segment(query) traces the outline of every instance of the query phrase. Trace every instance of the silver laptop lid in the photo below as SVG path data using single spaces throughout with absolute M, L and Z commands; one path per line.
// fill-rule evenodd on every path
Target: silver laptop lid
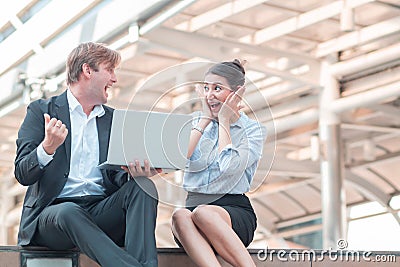
M 184 169 L 187 161 L 187 154 L 191 128 L 192 116 L 184 114 L 164 113 L 149 111 L 117 110 L 114 111 L 108 151 L 107 161 L 102 167 L 108 168 L 104 165 L 114 165 L 119 166 L 124 165 L 137 159 L 143 164 L 144 159 L 148 159 L 151 167 L 176 170 Z

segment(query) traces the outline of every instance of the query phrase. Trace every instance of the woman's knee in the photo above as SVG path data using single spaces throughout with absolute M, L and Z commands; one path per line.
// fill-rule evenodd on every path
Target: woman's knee
M 219 213 L 215 211 L 215 206 L 204 205 L 200 205 L 193 211 L 192 215 L 192 219 L 196 226 L 200 228 L 200 229 L 204 228 L 211 227 L 217 222 L 219 217 L 221 217 Z
M 184 227 L 190 223 L 192 223 L 191 220 L 191 216 L 192 214 L 190 210 L 186 209 L 178 209 L 180 210 L 176 210 L 172 215 L 172 227 L 174 232 L 181 231 Z

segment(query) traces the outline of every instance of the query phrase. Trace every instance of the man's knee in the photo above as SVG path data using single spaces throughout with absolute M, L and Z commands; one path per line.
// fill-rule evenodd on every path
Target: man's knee
M 138 187 L 139 191 L 140 192 L 145 194 L 153 199 L 158 201 L 158 192 L 156 187 L 153 181 L 150 179 L 146 177 L 137 177 L 133 179 L 133 184 L 134 184 Z
M 77 222 L 77 221 L 81 215 L 82 216 L 85 212 L 78 204 L 70 202 L 66 202 L 50 206 L 46 208 L 43 212 L 42 217 L 42 219 L 46 220 L 46 222 L 52 222 L 56 225 L 61 226 L 69 225 L 72 223 Z

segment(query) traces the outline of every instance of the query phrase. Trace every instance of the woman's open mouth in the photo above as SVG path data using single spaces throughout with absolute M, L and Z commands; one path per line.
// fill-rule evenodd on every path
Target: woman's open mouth
M 209 106 L 212 112 L 213 110 L 214 112 L 219 110 L 219 108 L 221 104 L 222 103 L 211 103 L 213 104 L 209 103 Z

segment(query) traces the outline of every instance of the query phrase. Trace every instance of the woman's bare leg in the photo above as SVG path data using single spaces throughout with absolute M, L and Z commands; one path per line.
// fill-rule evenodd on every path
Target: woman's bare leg
M 195 225 L 192 220 L 192 212 L 186 209 L 181 209 L 174 212 L 172 216 L 172 230 L 174 234 L 182 244 L 186 252 L 195 264 L 201 267 L 216 267 L 221 266 L 212 248 L 208 242 L 203 235 Z
M 231 224 L 231 220 L 228 212 L 221 207 L 212 205 L 203 205 L 196 208 L 193 212 L 191 218 L 194 223 L 212 245 L 213 247 L 221 257 L 235 267 L 246 267 L 255 266 L 255 264 L 247 250 L 237 235 L 233 230 Z

